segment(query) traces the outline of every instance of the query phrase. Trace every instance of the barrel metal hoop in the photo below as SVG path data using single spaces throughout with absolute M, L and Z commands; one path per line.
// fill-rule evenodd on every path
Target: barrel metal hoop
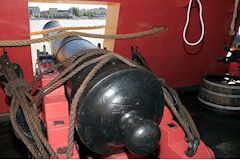
M 203 91 L 213 95 L 222 97 L 227 98 L 240 98 L 240 95 L 236 95 L 226 94 L 220 93 L 205 89 L 204 87 L 201 87 L 201 91 L 202 89 Z
M 200 101 L 204 104 L 210 106 L 214 108 L 225 110 L 240 111 L 240 107 L 225 106 L 211 103 L 204 100 L 198 96 L 198 100 Z
M 222 84 L 218 84 L 210 81 L 206 79 L 203 79 L 204 82 L 213 86 L 224 88 L 238 90 L 239 89 L 240 91 L 240 86 L 227 86 Z

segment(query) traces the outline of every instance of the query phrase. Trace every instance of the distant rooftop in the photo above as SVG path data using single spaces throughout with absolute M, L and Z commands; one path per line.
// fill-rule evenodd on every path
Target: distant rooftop
M 101 8 L 107 8 L 107 5 L 96 5 L 80 4 L 70 4 L 54 3 L 44 3 L 32 2 L 27 3 L 29 4 L 29 7 L 39 7 L 41 11 L 48 10 L 50 9 L 48 8 L 56 8 L 60 10 L 64 10 L 68 9 L 72 7 L 78 7 L 80 9 L 86 9 Z

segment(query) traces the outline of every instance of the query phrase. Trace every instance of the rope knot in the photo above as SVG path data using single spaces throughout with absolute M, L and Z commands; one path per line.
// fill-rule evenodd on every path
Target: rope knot
M 22 90 L 27 91 L 25 92 L 29 91 L 30 87 L 29 85 L 25 80 L 21 79 L 15 79 L 17 80 L 13 80 L 9 81 L 5 87 L 5 90 L 4 88 L 6 95 L 7 95 L 11 97 L 13 96 L 16 90 L 16 89 L 20 88 Z

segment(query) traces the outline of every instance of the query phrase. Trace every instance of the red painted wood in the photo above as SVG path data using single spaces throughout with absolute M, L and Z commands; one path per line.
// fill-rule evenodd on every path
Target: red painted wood
M 61 86 L 55 90 L 47 95 L 43 98 L 43 108 L 40 114 L 40 115 L 43 120 L 45 124 L 47 133 L 48 141 L 51 146 L 56 153 L 59 159 L 66 159 L 68 154 L 57 151 L 67 147 L 68 143 L 69 120 L 69 109 L 68 102 L 66 98 L 65 93 L 64 86 Z M 40 81 L 42 87 L 46 86 L 47 84 L 59 75 L 59 72 L 56 72 L 43 76 Z M 40 62 L 39 66 L 39 70 L 41 73 L 45 71 L 51 67 L 54 67 L 50 64 L 41 64 Z M 75 145 L 74 144 L 73 155 L 72 159 L 78 159 L 80 158 L 77 150 Z
M 6 40 L 25 39 L 29 38 L 29 34 L 30 30 L 29 28 L 28 9 L 28 1 L 26 0 L 6 0 L 8 1 L 1 0 L 0 3 L 1 8 L 0 11 L 0 40 Z M 20 64 L 23 69 L 24 73 L 25 79 L 29 81 L 32 81 L 33 77 L 32 66 L 31 51 L 30 47 L 13 47 L 11 48 L 6 48 L 6 49 L 9 54 L 11 61 Z M 4 93 L 2 89 L 0 89 L 0 113 L 8 112 L 8 106 L 6 103 L 5 98 L 6 98 Z M 2 50 L 0 47 L 0 55 L 2 54 Z
M 179 87 L 195 85 L 200 83 L 204 75 L 210 73 L 227 71 L 227 66 L 220 62 L 217 62 L 216 57 L 223 54 L 223 45 L 225 41 L 230 42 L 229 32 L 230 24 L 232 18 L 233 0 L 202 0 L 203 8 L 203 16 L 205 24 L 205 36 L 203 44 L 195 47 L 185 46 L 182 39 L 182 33 L 185 22 L 188 0 L 151 0 L 145 1 L 133 0 L 129 1 L 123 0 L 98 0 L 101 1 L 121 2 L 121 5 L 117 33 L 128 33 L 146 30 L 152 26 L 165 25 L 169 28 L 166 32 L 147 37 L 128 40 L 116 40 L 115 51 L 126 56 L 131 57 L 130 46 L 135 45 L 139 46 L 139 50 L 149 63 L 151 69 L 155 72 L 157 76 L 165 78 L 167 83 L 174 87 Z M 0 1 L 1 10 L 0 11 L 0 39 L 19 39 L 28 38 L 29 28 L 27 0 L 9 0 L 7 1 Z M 15 62 L 19 63 L 23 67 L 26 79 L 32 79 L 32 65 L 30 51 L 29 47 L 15 48 L 8 49 L 11 59 Z M 198 38 L 200 34 L 200 25 L 197 11 L 198 7 L 193 7 L 189 28 L 189 33 L 187 37 L 190 41 Z M 2 91 L 0 91 L 0 112 L 7 111 L 4 101 L 4 96 Z M 193 56 L 188 55 L 187 52 L 200 54 Z
M 175 159 L 190 159 L 188 158 L 195 159 L 211 159 L 215 158 L 215 156 L 212 150 L 202 141 L 200 141 L 198 148 L 195 155 L 191 157 L 186 156 L 185 152 L 188 148 L 188 144 L 185 140 L 185 136 L 184 132 L 178 123 L 173 120 L 173 116 L 171 112 L 167 106 L 165 106 L 164 109 L 164 113 L 161 121 L 159 125 L 159 127 L 161 131 L 161 138 L 159 142 L 159 152 L 157 157 L 164 159 L 170 159 L 168 158 Z M 124 153 L 114 154 L 108 157 L 104 157 L 102 158 L 113 159 L 130 159 L 129 154 L 122 152 Z M 176 126 L 172 128 L 167 125 L 169 124 L 173 124 Z

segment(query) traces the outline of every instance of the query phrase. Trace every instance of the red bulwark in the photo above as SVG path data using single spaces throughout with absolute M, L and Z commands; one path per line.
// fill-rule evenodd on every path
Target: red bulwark
M 227 65 L 221 63 L 216 60 L 218 56 L 224 56 L 223 47 L 225 41 L 231 44 L 229 33 L 233 10 L 234 1 L 230 0 L 201 0 L 203 8 L 203 18 L 205 25 L 205 34 L 203 43 L 197 46 L 193 47 L 185 45 L 182 38 L 182 34 L 186 19 L 187 7 L 189 0 L 142 0 L 141 2 L 138 0 L 109 0 L 112 2 L 120 2 L 120 9 L 117 33 L 129 33 L 147 30 L 153 26 L 163 25 L 167 26 L 167 31 L 163 33 L 159 33 L 151 36 L 134 39 L 124 40 L 116 40 L 115 47 L 115 51 L 126 56 L 131 57 L 130 45 L 139 46 L 139 51 L 149 64 L 151 69 L 160 77 L 166 79 L 166 83 L 173 87 L 180 87 L 196 85 L 200 84 L 204 75 L 211 73 L 227 72 Z M 196 41 L 199 37 L 201 33 L 201 27 L 198 14 L 198 7 L 194 4 L 192 9 L 187 36 L 189 41 Z
M 29 39 L 29 32 L 30 32 L 29 28 L 28 7 L 28 1 L 26 0 L 0 0 L 0 8 L 1 6 L 0 13 L 0 40 L 12 40 Z M 23 70 L 25 79 L 30 82 L 33 80 L 32 60 L 31 55 L 31 50 L 29 46 L 25 47 L 10 47 L 6 48 L 7 51 L 11 61 L 12 62 L 20 64 Z M 6 97 L 2 89 L 0 89 L 0 113 L 8 112 L 9 110 L 9 105 L 6 104 L 5 97 Z M 2 49 L 4 48 L 0 48 L 0 56 L 2 53 Z

